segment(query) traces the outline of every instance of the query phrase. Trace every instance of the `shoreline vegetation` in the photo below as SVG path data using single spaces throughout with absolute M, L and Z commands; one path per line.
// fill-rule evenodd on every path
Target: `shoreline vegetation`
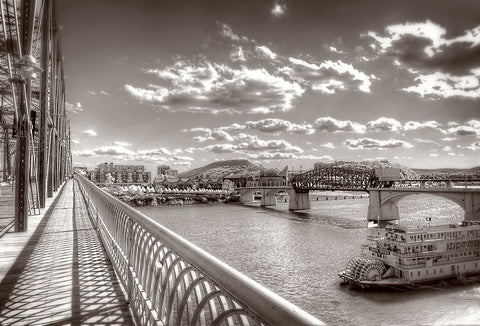
M 135 207 L 152 206 L 184 206 L 204 204 L 239 202 L 239 197 L 225 190 L 207 190 L 203 189 L 197 190 L 192 189 L 182 190 L 172 189 L 174 190 L 166 190 L 159 192 L 151 187 L 136 186 L 132 187 L 107 186 L 102 188 L 104 190 L 117 198 L 123 202 Z

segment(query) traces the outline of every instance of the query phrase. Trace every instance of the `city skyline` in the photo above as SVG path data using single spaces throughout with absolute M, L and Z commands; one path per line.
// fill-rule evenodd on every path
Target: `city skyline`
M 74 2 L 66 0 L 58 3 L 65 70 L 67 107 L 71 121 L 74 165 L 93 167 L 102 162 L 121 164 L 144 164 L 150 172 L 165 163 L 182 172 L 217 160 L 245 158 L 268 167 L 298 166 L 311 167 L 316 161 L 331 162 L 335 160 L 387 160 L 414 168 L 471 167 L 480 164 L 480 21 L 478 15 L 480 4 L 473 1 L 423 1 L 405 4 L 401 1 L 241 1 L 180 1 L 176 2 L 156 1 L 90 1 Z

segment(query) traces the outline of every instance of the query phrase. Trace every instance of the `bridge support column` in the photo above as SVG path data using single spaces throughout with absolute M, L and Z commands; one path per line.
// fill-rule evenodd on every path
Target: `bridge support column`
M 369 202 L 367 220 L 379 223 L 379 227 L 384 227 L 387 223 L 395 220 L 399 220 L 399 212 L 398 207 L 396 201 L 388 202 L 382 204 L 382 197 L 380 191 L 370 190 L 369 193 Z
M 304 192 L 297 192 L 294 190 L 289 192 L 290 197 L 289 204 L 289 210 L 301 210 L 310 209 L 311 207 L 310 199 L 308 191 Z
M 464 193 L 464 207 L 465 213 L 464 220 L 467 221 L 480 221 L 480 193 L 479 193 L 468 192 Z
M 253 192 L 249 191 L 243 191 L 240 198 L 240 202 L 245 203 L 252 202 L 254 201 L 254 197 Z
M 277 199 L 275 196 L 264 192 L 264 193 L 261 199 L 261 206 L 276 206 L 277 204 Z

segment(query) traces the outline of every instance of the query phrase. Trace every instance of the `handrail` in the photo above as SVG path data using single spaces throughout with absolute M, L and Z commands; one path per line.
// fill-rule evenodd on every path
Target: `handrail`
M 241 325 L 324 325 L 321 321 L 221 261 L 148 217 L 100 189 L 78 173 L 75 177 L 97 226 L 107 252 L 126 293 L 137 323 L 143 325 L 208 325 L 212 324 Z

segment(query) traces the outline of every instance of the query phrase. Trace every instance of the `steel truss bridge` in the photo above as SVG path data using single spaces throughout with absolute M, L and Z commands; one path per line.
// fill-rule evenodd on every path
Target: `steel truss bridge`
M 324 167 L 322 168 L 310 170 L 303 173 L 294 175 L 291 182 L 293 188 L 299 190 L 345 190 L 343 189 L 364 191 L 373 186 L 379 186 L 378 178 L 376 178 L 373 169 L 344 168 L 342 167 Z
M 39 208 L 43 208 L 47 197 L 51 197 L 71 171 L 70 130 L 69 121 L 66 117 L 64 76 L 60 43 L 56 18 L 55 1 L 49 0 L 38 1 L 32 0 L 0 0 L 0 180 L 4 192 L 10 189 L 15 202 L 15 231 L 24 231 L 27 226 L 27 215 L 39 214 Z M 13 224 L 2 221 L 3 227 Z
M 423 178 L 419 179 L 387 178 L 383 181 L 381 175 L 376 174 L 375 169 L 371 168 L 337 167 L 326 167 L 310 170 L 293 176 L 291 183 L 292 187 L 298 191 L 317 190 L 337 190 L 366 191 L 373 188 L 400 188 L 407 189 L 407 187 L 414 188 L 427 188 L 442 187 L 451 188 L 453 184 L 472 185 L 476 185 L 480 184 L 480 179 L 471 177 L 459 178 L 449 178 L 433 179 Z

